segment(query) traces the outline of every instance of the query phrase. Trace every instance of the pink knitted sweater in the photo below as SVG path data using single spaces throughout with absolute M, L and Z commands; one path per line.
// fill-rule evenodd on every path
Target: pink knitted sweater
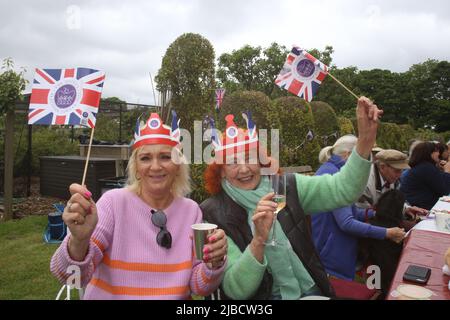
M 72 260 L 68 253 L 67 245 L 70 235 L 67 236 L 53 256 L 50 265 L 51 272 L 63 283 L 71 275 L 66 271 L 70 265 L 80 266 L 81 275 L 81 285 L 86 288 L 84 299 L 190 299 L 191 294 L 206 296 L 215 290 L 221 282 L 225 265 L 219 269 L 211 270 L 201 261 L 194 259 L 191 225 L 202 221 L 202 213 L 196 202 L 186 198 L 176 198 L 165 211 L 167 218 L 167 228 L 172 236 L 172 246 L 169 250 L 158 245 L 155 239 L 160 229 L 151 222 L 151 208 L 134 193 L 125 188 L 111 190 L 104 194 L 97 204 L 99 220 L 91 239 L 88 253 L 84 261 L 80 262 Z

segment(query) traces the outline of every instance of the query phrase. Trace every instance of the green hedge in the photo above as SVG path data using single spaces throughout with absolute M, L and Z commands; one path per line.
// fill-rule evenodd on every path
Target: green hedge
M 292 96 L 290 97 L 282 97 L 273 101 L 273 108 L 270 118 L 274 117 L 280 124 L 280 162 L 281 166 L 291 166 L 310 165 L 315 169 L 318 164 L 318 154 L 320 150 L 320 146 L 316 138 L 311 141 L 307 140 L 307 135 L 310 130 L 314 131 L 314 120 L 310 105 L 305 100 Z
M 395 149 L 400 151 L 407 152 L 409 149 L 410 142 L 414 139 L 417 139 L 427 141 L 445 141 L 445 136 L 428 129 L 420 129 L 416 130 L 411 126 L 407 124 L 402 125 L 398 125 L 394 123 L 387 123 L 381 123 L 378 131 L 377 138 L 377 143 L 381 148 L 388 149 Z
M 349 134 L 355 134 L 355 130 L 353 124 L 351 120 L 345 117 L 338 117 L 337 119 L 338 121 L 340 136 L 343 136 Z
M 225 127 L 226 123 L 224 117 L 228 114 L 232 114 L 235 116 L 234 121 L 239 127 L 246 128 L 246 124 L 241 115 L 243 112 L 248 110 L 252 112 L 252 117 L 258 129 L 267 129 L 271 127 L 268 119 L 268 115 L 271 107 L 270 100 L 264 93 L 256 91 L 237 91 L 229 95 L 225 95 L 222 105 L 217 125 L 222 131 Z
M 75 133 L 75 139 L 73 143 L 71 141 L 71 130 L 69 127 L 51 126 L 40 126 L 36 125 L 32 127 L 32 148 L 31 171 L 31 175 L 38 175 L 40 167 L 39 160 L 39 156 L 66 155 L 79 155 L 78 141 Z M 14 135 L 14 145 L 13 149 L 14 155 L 14 177 L 27 175 L 28 170 L 29 160 L 26 153 L 28 148 L 27 133 L 28 135 L 28 126 L 23 116 L 16 117 Z M 4 142 L 2 138 L 0 145 L 0 158 L 4 160 Z
M 326 146 L 333 145 L 339 136 L 340 132 L 340 128 L 338 120 L 335 112 L 333 108 L 327 103 L 320 101 L 313 101 L 310 103 L 315 125 L 315 133 L 318 141 L 322 148 Z
M 191 164 L 190 166 L 192 191 L 189 197 L 195 201 L 200 204 L 202 202 L 209 197 L 209 196 L 205 189 L 204 178 L 203 174 L 207 166 L 206 164 Z

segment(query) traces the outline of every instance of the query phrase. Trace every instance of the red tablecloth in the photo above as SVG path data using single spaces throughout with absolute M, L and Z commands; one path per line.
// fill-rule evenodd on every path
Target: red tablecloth
M 402 253 L 389 293 L 386 298 L 389 300 L 397 299 L 391 295 L 391 292 L 396 289 L 399 284 L 415 284 L 410 282 L 405 282 L 401 279 L 409 264 L 414 264 L 430 268 L 432 270 L 430 279 L 424 287 L 432 291 L 434 294 L 431 299 L 434 300 L 450 300 L 450 292 L 448 288 L 448 284 L 450 277 L 442 273 L 442 269 L 444 262 L 444 255 L 446 251 L 450 246 L 450 234 L 441 233 L 430 231 L 413 229 L 406 240 Z

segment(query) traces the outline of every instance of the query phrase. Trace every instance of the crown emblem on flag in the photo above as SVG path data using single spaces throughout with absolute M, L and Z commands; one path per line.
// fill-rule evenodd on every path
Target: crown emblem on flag
M 213 146 L 215 151 L 215 155 L 220 157 L 224 155 L 232 155 L 236 153 L 253 149 L 258 147 L 258 137 L 255 123 L 253 122 L 250 111 L 248 111 L 241 113 L 247 124 L 247 130 L 240 128 L 238 128 L 234 121 L 234 115 L 230 114 L 225 117 L 226 123 L 226 128 L 224 133 L 222 136 L 215 127 L 214 121 L 211 117 L 210 121 L 212 132 L 211 137 Z
M 152 113 L 146 123 L 142 126 L 139 119 L 137 120 L 135 132 L 134 136 L 135 140 L 133 146 L 133 150 L 144 145 L 163 144 L 173 146 L 177 146 L 180 142 L 180 137 L 179 120 L 175 111 L 172 111 L 172 127 L 165 125 L 157 113 Z

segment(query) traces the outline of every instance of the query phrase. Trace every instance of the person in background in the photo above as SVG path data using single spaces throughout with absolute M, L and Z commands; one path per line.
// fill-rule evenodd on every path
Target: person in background
M 272 162 L 265 161 L 265 155 L 259 148 L 256 126 L 247 114 L 247 131 L 235 126 L 232 114 L 226 117 L 227 123 L 223 137 L 213 133 L 215 152 L 214 160 L 205 171 L 205 186 L 211 196 L 200 205 L 207 221 L 219 225 L 228 235 L 228 262 L 221 288 L 224 295 L 233 299 L 286 299 L 293 300 L 311 295 L 334 296 L 333 289 L 314 246 L 309 229 L 307 214 L 327 211 L 354 203 L 365 187 L 370 169 L 371 150 L 376 138 L 379 116 L 383 113 L 368 98 L 360 97 L 357 104 L 357 115 L 359 138 L 354 151 L 341 171 L 335 175 L 311 176 L 296 174 L 287 175 L 286 190 L 286 205 L 276 216 L 277 203 L 273 201 L 273 194 L 268 177 L 260 175 L 265 166 L 270 166 L 273 174 L 278 170 L 270 165 L 277 160 L 269 158 Z M 275 231 L 277 246 L 266 245 L 267 240 L 272 236 L 272 224 Z
M 398 190 L 400 186 L 399 180 L 402 173 L 402 170 L 409 169 L 407 155 L 397 150 L 391 149 L 386 149 L 377 153 L 374 164 L 372 166 L 368 183 L 364 192 L 360 199 L 356 204 L 360 208 L 364 209 L 374 207 L 383 193 L 393 189 Z M 428 210 L 414 206 L 412 206 L 405 202 L 404 208 L 403 212 L 406 218 L 414 221 L 417 215 L 425 215 Z M 410 225 L 407 229 L 411 227 Z
M 433 142 L 422 142 L 416 146 L 409 160 L 409 164 L 411 168 L 400 188 L 405 195 L 406 199 L 410 204 L 429 210 L 431 209 L 441 196 L 450 194 L 450 162 L 447 162 L 442 171 L 437 168 L 439 160 L 439 152 L 437 144 Z
M 157 113 L 152 113 L 146 124 L 137 123 L 132 153 L 128 165 L 128 179 L 126 188 L 107 191 L 95 204 L 87 187 L 76 184 L 70 186 L 71 197 L 64 210 L 63 219 L 70 231 L 51 259 L 50 270 L 63 284 L 71 274 L 67 273 L 68 267 L 73 266 L 79 267 L 81 274 L 81 286 L 86 288 L 84 299 L 189 299 L 191 294 L 207 296 L 219 286 L 226 263 L 227 241 L 223 230 L 218 229 L 209 236 L 209 242 L 204 248 L 205 255 L 202 262 L 193 257 L 194 246 L 192 238 L 191 224 L 202 222 L 202 213 L 197 203 L 184 197 L 190 190 L 189 168 L 179 149 L 178 123 L 175 112 L 171 127 L 164 125 Z
M 395 242 L 384 239 L 369 238 L 365 238 L 360 240 L 360 253 L 359 258 L 363 260 L 363 265 L 375 265 L 380 268 L 381 278 L 381 291 L 384 296 L 388 293 L 391 283 L 396 271 L 403 247 L 402 243 Z M 392 189 L 383 193 L 376 204 L 376 214 L 368 220 L 368 223 L 375 227 L 393 228 L 398 227 L 404 227 L 404 223 L 403 211 L 405 200 L 405 196 L 398 190 Z
M 374 147 L 372 149 L 372 158 L 375 159 L 376 154 L 381 151 L 384 150 L 375 143 Z M 320 155 L 319 158 L 320 160 Z
M 414 139 L 412 140 L 411 140 L 409 149 L 408 153 L 408 157 L 410 157 L 414 149 L 419 143 L 423 142 L 423 141 L 418 139 Z M 405 169 L 404 169 L 400 177 L 400 186 L 402 182 L 403 184 L 404 179 L 408 173 L 410 169 L 409 167 Z
M 438 141 L 437 145 L 439 153 L 439 157 L 438 168 L 442 171 L 444 171 L 444 168 L 449 159 L 449 150 L 447 144 L 446 144 L 439 142 Z
M 387 228 L 374 226 L 364 222 L 367 218 L 373 217 L 374 212 L 371 210 L 367 217 L 364 209 L 361 209 L 352 204 L 352 205 L 313 215 L 312 218 L 312 230 L 314 243 L 327 272 L 331 275 L 341 279 L 352 281 L 355 276 L 358 251 L 358 238 L 388 239 L 397 243 L 401 242 L 405 235 L 404 230 L 398 227 Z M 357 138 L 352 135 L 347 135 L 338 139 L 333 146 L 326 147 L 322 149 L 319 155 L 319 161 L 323 163 L 316 173 L 317 177 L 328 173 L 332 175 L 338 173 L 345 164 L 357 142 Z

